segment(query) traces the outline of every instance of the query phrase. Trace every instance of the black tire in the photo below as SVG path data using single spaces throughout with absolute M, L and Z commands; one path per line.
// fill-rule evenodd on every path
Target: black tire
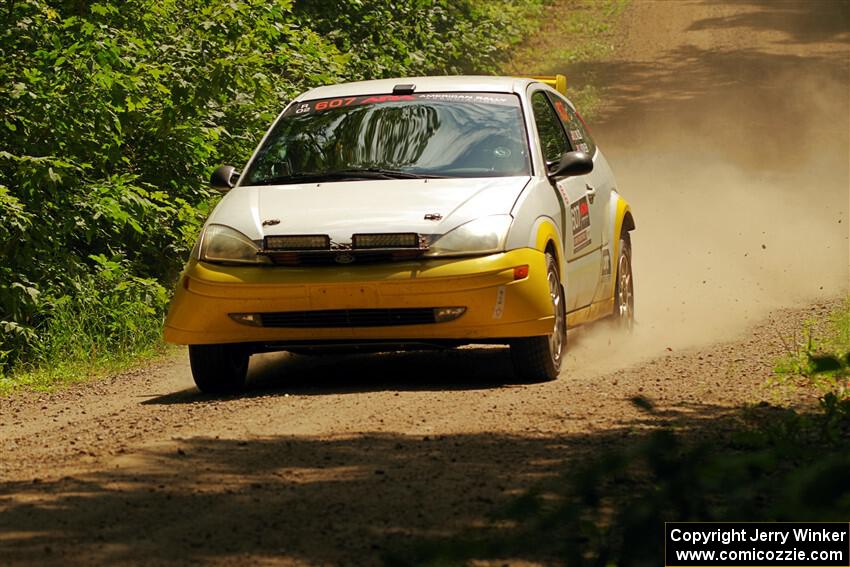
M 634 283 L 632 269 L 632 252 L 629 232 L 624 231 L 620 236 L 618 256 L 616 266 L 616 280 L 614 296 L 613 318 L 617 327 L 628 332 L 632 332 L 634 327 Z
M 216 394 L 240 392 L 245 384 L 250 354 L 242 345 L 234 344 L 216 344 L 214 345 L 189 345 L 189 352 L 190 364 L 194 380 L 199 390 L 204 393 Z
M 523 382 L 527 383 L 548 381 L 556 379 L 559 374 L 563 355 L 566 345 L 566 317 L 564 301 L 564 294 L 561 285 L 555 258 L 550 254 L 546 252 L 547 278 L 555 319 L 553 333 L 543 336 L 518 338 L 511 341 L 510 346 L 511 356 L 516 376 Z

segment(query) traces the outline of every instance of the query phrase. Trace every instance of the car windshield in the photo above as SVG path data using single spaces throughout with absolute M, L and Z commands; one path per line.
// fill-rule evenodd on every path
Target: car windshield
M 528 175 L 530 170 L 527 145 L 518 96 L 508 94 L 484 93 L 423 93 L 419 94 L 363 96 L 313 100 L 293 104 L 286 111 L 265 141 L 245 176 L 244 185 L 282 184 L 327 179 L 340 180 L 445 177 L 492 177 Z

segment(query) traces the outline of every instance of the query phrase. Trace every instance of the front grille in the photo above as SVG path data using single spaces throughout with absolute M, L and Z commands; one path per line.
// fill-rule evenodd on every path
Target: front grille
M 418 249 L 396 249 L 392 250 L 348 250 L 313 252 L 305 251 L 283 252 L 263 252 L 270 257 L 275 264 L 285 266 L 308 266 L 360 264 L 366 264 L 415 260 L 423 255 L 423 251 Z
M 436 323 L 434 308 L 390 308 L 388 309 L 355 309 L 304 311 L 297 311 L 259 314 L 262 326 L 267 327 L 290 328 L 314 328 L 377 327 L 424 324 Z

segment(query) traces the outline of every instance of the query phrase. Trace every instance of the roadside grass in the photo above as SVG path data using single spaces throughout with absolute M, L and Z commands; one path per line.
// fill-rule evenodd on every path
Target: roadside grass
M 168 353 L 170 349 L 166 344 L 155 344 L 143 350 L 130 353 L 109 353 L 99 355 L 95 353 L 86 359 L 79 358 L 31 368 L 23 368 L 11 376 L 0 376 L 0 397 L 24 391 L 50 392 L 74 384 L 111 376 L 142 366 Z
M 826 321 L 810 320 L 803 325 L 799 338 L 790 343 L 786 343 L 787 354 L 777 361 L 774 368 L 775 384 L 780 387 L 789 387 L 813 385 L 822 396 L 834 395 L 839 399 L 850 398 L 850 388 L 847 383 L 850 379 L 850 298 L 846 298 L 842 305 L 830 313 Z
M 533 35 L 514 51 L 514 55 L 503 67 L 503 73 L 520 76 L 566 73 L 569 97 L 583 115 L 590 117 L 600 109 L 604 96 L 604 91 L 594 83 L 594 76 L 582 77 L 578 86 L 565 70 L 568 65 L 606 57 L 614 51 L 614 31 L 617 21 L 631 0 L 556 0 L 545 8 L 541 17 L 542 23 L 539 33 Z
M 72 383 L 88 380 L 126 370 L 165 353 L 166 346 L 161 337 L 163 320 L 169 294 L 155 279 L 133 276 L 126 262 L 99 256 L 92 256 L 99 268 L 94 276 L 76 280 L 73 292 L 50 301 L 47 305 L 48 314 L 30 338 L 32 345 L 27 359 L 15 359 L 12 373 L 0 374 L 0 396 L 22 390 L 49 390 Z M 1 357 L 15 356 L 15 351 L 0 352 Z
M 796 351 L 777 364 L 778 373 L 797 373 L 802 387 L 815 388 L 820 394 L 818 406 L 797 410 L 764 402 L 720 412 L 707 407 L 674 415 L 656 410 L 651 400 L 636 397 L 631 402 L 657 424 L 641 436 L 624 441 L 621 430 L 603 433 L 613 448 L 574 458 L 574 465 L 552 481 L 543 481 L 488 518 L 454 538 L 422 538 L 411 548 L 387 551 L 387 565 L 466 565 L 485 560 L 582 565 L 662 565 L 664 521 L 720 522 L 725 521 L 845 521 L 850 515 L 850 401 L 846 387 L 850 349 L 850 299 L 846 300 L 815 333 L 811 331 Z

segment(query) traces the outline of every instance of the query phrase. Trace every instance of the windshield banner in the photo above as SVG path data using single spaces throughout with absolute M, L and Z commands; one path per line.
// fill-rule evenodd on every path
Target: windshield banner
M 312 100 L 294 103 L 285 112 L 285 116 L 301 115 L 308 113 L 317 113 L 333 109 L 374 104 L 380 104 L 415 101 L 426 101 L 486 105 L 519 106 L 519 98 L 513 94 L 479 92 L 475 93 L 442 92 L 440 93 L 430 93 L 395 95 L 370 95 L 332 98 Z

